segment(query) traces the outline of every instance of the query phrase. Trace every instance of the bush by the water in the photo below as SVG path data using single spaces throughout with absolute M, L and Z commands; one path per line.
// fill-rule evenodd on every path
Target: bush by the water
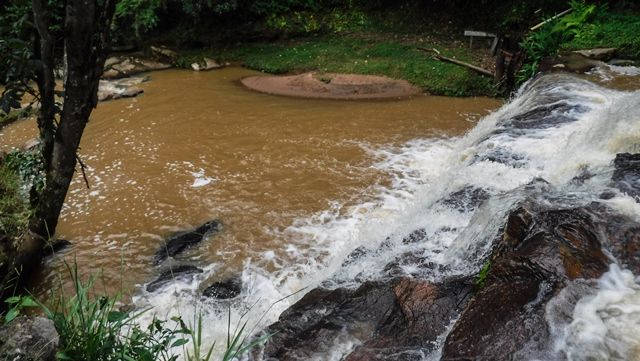
M 519 80 L 523 81 L 533 76 L 537 72 L 540 61 L 545 57 L 554 55 L 563 50 L 573 50 L 606 47 L 617 48 L 619 56 L 635 59 L 640 58 L 640 39 L 638 35 L 640 31 L 640 13 L 628 9 L 624 12 L 610 10 L 606 3 L 601 5 L 590 4 L 577 0 L 571 0 L 571 12 L 559 18 L 544 25 L 541 29 L 529 33 L 521 45 L 526 54 L 527 60 L 520 71 Z

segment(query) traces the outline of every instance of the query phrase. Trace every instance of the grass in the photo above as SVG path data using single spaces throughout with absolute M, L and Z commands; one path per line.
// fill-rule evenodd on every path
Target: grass
M 435 95 L 460 96 L 495 95 L 491 79 L 476 74 L 462 67 L 432 59 L 430 55 L 417 49 L 418 45 L 427 48 L 437 47 L 447 56 L 473 62 L 472 53 L 463 48 L 444 47 L 440 44 L 427 44 L 409 41 L 394 41 L 391 36 L 382 37 L 352 34 L 350 35 L 313 37 L 292 41 L 272 43 L 245 43 L 229 49 L 207 51 L 209 55 L 224 61 L 239 62 L 251 69 L 273 74 L 294 73 L 315 70 L 323 72 L 350 73 L 372 75 L 382 75 L 406 80 L 428 92 Z M 183 63 L 198 56 L 207 55 L 206 53 L 186 53 Z
M 565 50 L 574 50 L 599 47 L 613 47 L 618 49 L 618 56 L 633 59 L 640 59 L 640 39 L 638 34 L 640 34 L 640 14 L 626 13 L 615 13 L 604 10 L 600 12 L 589 22 L 580 27 L 572 40 L 561 44 L 561 48 Z
M 491 268 L 491 261 L 487 260 L 482 266 L 476 277 L 475 281 L 474 282 L 475 285 L 478 290 L 483 288 L 486 282 L 489 272 Z

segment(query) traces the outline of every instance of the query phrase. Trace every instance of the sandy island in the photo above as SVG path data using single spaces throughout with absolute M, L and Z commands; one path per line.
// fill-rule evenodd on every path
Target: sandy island
M 281 76 L 253 76 L 242 79 L 241 82 L 250 89 L 270 94 L 310 98 L 337 99 L 368 99 L 401 98 L 410 96 L 422 92 L 419 88 L 412 85 L 406 81 L 380 76 L 308 72 L 299 75 Z

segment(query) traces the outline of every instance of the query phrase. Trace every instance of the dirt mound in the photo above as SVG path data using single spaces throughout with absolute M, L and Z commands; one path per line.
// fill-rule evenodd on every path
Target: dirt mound
M 420 89 L 403 80 L 398 80 L 380 76 L 308 72 L 303 74 L 286 76 L 253 76 L 242 79 L 242 83 L 249 88 L 257 91 L 272 94 L 298 97 L 313 98 L 338 99 L 375 99 L 407 97 L 419 93 Z

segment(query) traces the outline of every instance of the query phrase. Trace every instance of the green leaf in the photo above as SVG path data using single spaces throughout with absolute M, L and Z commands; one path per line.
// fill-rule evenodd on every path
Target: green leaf
M 171 345 L 172 349 L 174 347 L 178 347 L 186 344 L 190 341 L 188 339 L 182 338 L 184 339 L 179 339 L 172 343 L 174 344 Z
M 15 304 L 19 302 L 20 301 L 20 297 L 18 296 L 12 296 L 14 297 L 10 297 L 5 300 L 5 303 L 10 304 Z
M 17 317 L 20 313 L 18 308 L 13 308 L 9 310 L 5 316 L 5 321 L 6 323 L 10 322 Z
M 74 359 L 70 357 L 63 352 L 61 351 L 56 353 L 56 359 L 59 360 L 72 360 Z
M 127 313 L 118 311 L 110 311 L 108 315 L 108 321 L 111 322 L 118 322 L 123 320 L 127 317 Z
M 21 303 L 22 306 L 25 307 L 39 307 L 39 304 L 34 300 L 30 297 L 23 297 Z

